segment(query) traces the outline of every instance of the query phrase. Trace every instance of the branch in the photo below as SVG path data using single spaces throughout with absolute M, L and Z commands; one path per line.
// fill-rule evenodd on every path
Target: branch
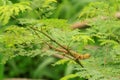
M 36 28 L 30 27 L 33 31 L 34 29 L 34 31 L 39 38 L 40 38 L 40 37 L 36 31 L 37 31 L 41 33 L 48 38 L 59 46 L 63 49 L 66 50 L 69 55 L 75 58 L 75 57 L 71 52 L 71 51 L 59 43 L 47 34 L 42 31 L 41 31 Z M 84 67 L 79 60 L 80 59 L 75 59 L 74 61 L 80 65 L 82 67 Z

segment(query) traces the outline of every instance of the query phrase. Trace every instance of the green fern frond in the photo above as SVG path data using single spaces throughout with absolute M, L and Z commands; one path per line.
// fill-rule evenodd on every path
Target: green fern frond
M 27 10 L 31 10 L 30 5 L 30 3 L 26 2 L 20 2 L 22 3 L 18 3 L 9 5 L 0 6 L 0 22 L 4 25 L 8 23 L 11 17 L 18 15 L 20 12 L 23 12 Z
M 12 26 L 11 26 L 4 31 L 7 32 L 3 34 L 5 35 L 1 38 L 3 39 L 2 42 L 3 40 L 5 44 L 10 47 L 13 46 L 15 45 L 13 44 L 21 44 L 27 41 L 31 41 L 33 39 L 33 35 L 26 29 L 22 27 Z
M 86 34 L 78 34 L 76 35 L 75 35 L 71 38 L 75 41 L 82 41 L 84 45 L 85 43 L 85 45 L 88 44 L 90 42 L 95 43 L 95 41 L 91 38 L 92 37 Z
M 99 44 L 102 45 L 102 46 L 107 44 L 115 46 L 119 45 L 119 43 L 113 40 L 100 40 L 101 43 Z

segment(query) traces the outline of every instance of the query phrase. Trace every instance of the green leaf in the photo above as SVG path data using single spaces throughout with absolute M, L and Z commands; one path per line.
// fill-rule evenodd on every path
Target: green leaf
M 67 75 L 64 77 L 59 80 L 67 80 L 72 79 L 79 76 L 78 74 L 70 74 L 68 75 Z

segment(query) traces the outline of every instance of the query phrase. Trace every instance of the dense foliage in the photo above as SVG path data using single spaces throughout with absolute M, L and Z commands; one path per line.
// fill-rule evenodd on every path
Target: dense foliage
M 120 25 L 119 15 L 118 13 L 120 9 L 120 0 L 114 0 L 104 1 L 104 0 L 92 2 L 90 3 L 82 9 L 83 6 L 80 5 L 78 0 L 22 0 L 15 0 L 17 1 L 11 0 L 0 0 L 0 53 L 1 63 L 5 63 L 9 60 L 20 56 L 37 57 L 36 60 L 42 57 L 45 57 L 41 62 L 37 70 L 33 71 L 34 75 L 31 77 L 36 78 L 42 78 L 35 76 L 40 76 L 43 74 L 38 75 L 41 69 L 44 74 L 50 73 L 43 78 L 49 77 L 56 80 L 57 79 L 64 80 L 75 79 L 80 80 L 78 79 L 89 80 L 119 80 L 120 78 Z M 66 76 L 58 74 L 59 76 L 55 78 L 51 75 L 52 71 L 57 65 L 62 66 L 66 66 L 67 64 L 67 69 L 71 70 L 70 72 L 66 69 Z M 81 24 L 85 22 L 87 25 L 87 28 L 81 29 L 71 29 L 71 26 L 74 21 L 78 21 Z M 51 63 L 53 67 L 51 70 L 51 74 L 48 70 L 46 66 L 50 65 Z M 60 58 L 56 63 L 55 57 Z M 54 73 L 59 73 L 63 72 L 58 71 Z M 77 5 L 74 8 L 73 5 Z M 81 9 L 77 8 L 81 6 Z M 36 65 L 36 62 L 32 65 Z M 64 70 L 61 67 L 60 70 Z M 16 75 L 18 71 L 16 69 Z M 61 75 L 63 78 L 60 79 Z M 86 4 L 90 2 L 89 0 Z

